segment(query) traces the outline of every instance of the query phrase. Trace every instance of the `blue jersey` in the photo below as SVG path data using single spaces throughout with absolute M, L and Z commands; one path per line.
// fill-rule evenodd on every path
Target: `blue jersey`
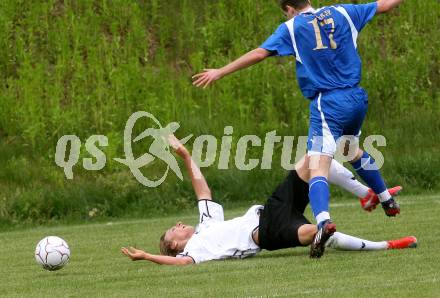
M 361 81 L 361 60 L 357 51 L 357 40 L 358 34 L 373 17 L 377 9 L 377 2 L 373 3 L 356 5 L 351 4 L 331 6 L 305 12 L 280 25 L 273 35 L 268 38 L 260 47 L 270 51 L 272 55 L 283 56 L 292 55 L 296 57 L 296 71 L 298 83 L 304 96 L 311 99 L 315 98 L 318 93 L 338 89 L 356 87 Z

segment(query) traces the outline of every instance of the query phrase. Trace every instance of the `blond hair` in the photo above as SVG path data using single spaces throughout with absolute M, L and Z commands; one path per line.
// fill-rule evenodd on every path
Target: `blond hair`
M 171 246 L 172 242 L 170 241 L 165 240 L 165 232 L 160 238 L 160 244 L 159 242 L 160 251 L 161 255 L 163 255 L 175 257 L 179 252 L 177 249 L 172 249 Z

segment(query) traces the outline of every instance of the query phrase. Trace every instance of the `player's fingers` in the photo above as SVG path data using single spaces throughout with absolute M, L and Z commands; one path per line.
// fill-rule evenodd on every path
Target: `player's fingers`
M 211 86 L 211 84 L 213 80 L 211 79 L 209 79 L 205 84 L 203 88 L 204 89 L 206 89 L 210 84 Z
M 210 79 L 206 80 L 206 81 L 203 85 L 203 89 L 207 89 L 206 88 L 210 83 L 211 80 Z
M 200 78 L 192 83 L 194 84 L 192 85 L 196 86 L 202 81 L 206 78 Z
M 209 79 L 207 80 L 202 84 L 199 86 L 202 87 L 204 89 L 209 85 Z
M 204 75 L 198 78 L 199 81 L 202 80 L 209 78 L 209 74 L 205 73 L 204 74 Z
M 133 260 L 134 256 L 133 252 L 132 252 L 128 250 L 127 249 L 126 254 L 131 260 L 132 258 Z
M 192 79 L 195 79 L 199 77 L 204 75 L 206 73 L 204 72 L 200 73 L 199 73 L 192 76 Z
M 200 87 L 204 85 L 209 79 L 210 78 L 205 78 L 199 82 L 196 86 L 196 87 Z
M 193 85 L 196 85 L 202 81 L 206 79 L 206 76 L 202 76 L 200 77 L 193 82 Z

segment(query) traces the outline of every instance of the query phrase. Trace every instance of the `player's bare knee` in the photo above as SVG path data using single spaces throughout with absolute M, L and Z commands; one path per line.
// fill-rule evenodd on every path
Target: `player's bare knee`
M 306 156 L 305 156 L 295 165 L 295 169 L 299 177 L 304 181 L 309 181 L 310 177 L 309 162 L 309 158 Z
M 316 225 L 308 224 L 304 224 L 306 225 L 302 225 L 298 230 L 298 234 L 299 242 L 303 245 L 308 245 L 312 242 L 313 238 L 317 231 Z
M 348 162 L 352 163 L 357 161 L 362 157 L 364 152 L 363 151 L 362 149 L 358 148 L 358 149 L 354 158 L 350 161 Z

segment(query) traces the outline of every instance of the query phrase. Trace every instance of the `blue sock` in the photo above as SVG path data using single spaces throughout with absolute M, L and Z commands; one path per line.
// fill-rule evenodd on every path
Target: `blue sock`
M 321 176 L 313 177 L 309 182 L 309 197 L 312 210 L 315 217 L 318 223 L 318 224 L 326 219 L 330 219 L 328 211 L 329 211 L 329 196 L 330 198 L 328 182 L 326 178 Z
M 352 163 L 351 164 L 354 169 L 357 173 L 364 181 L 376 194 L 380 194 L 387 190 L 385 183 L 378 169 L 374 159 L 364 150 L 363 156 L 358 160 Z

